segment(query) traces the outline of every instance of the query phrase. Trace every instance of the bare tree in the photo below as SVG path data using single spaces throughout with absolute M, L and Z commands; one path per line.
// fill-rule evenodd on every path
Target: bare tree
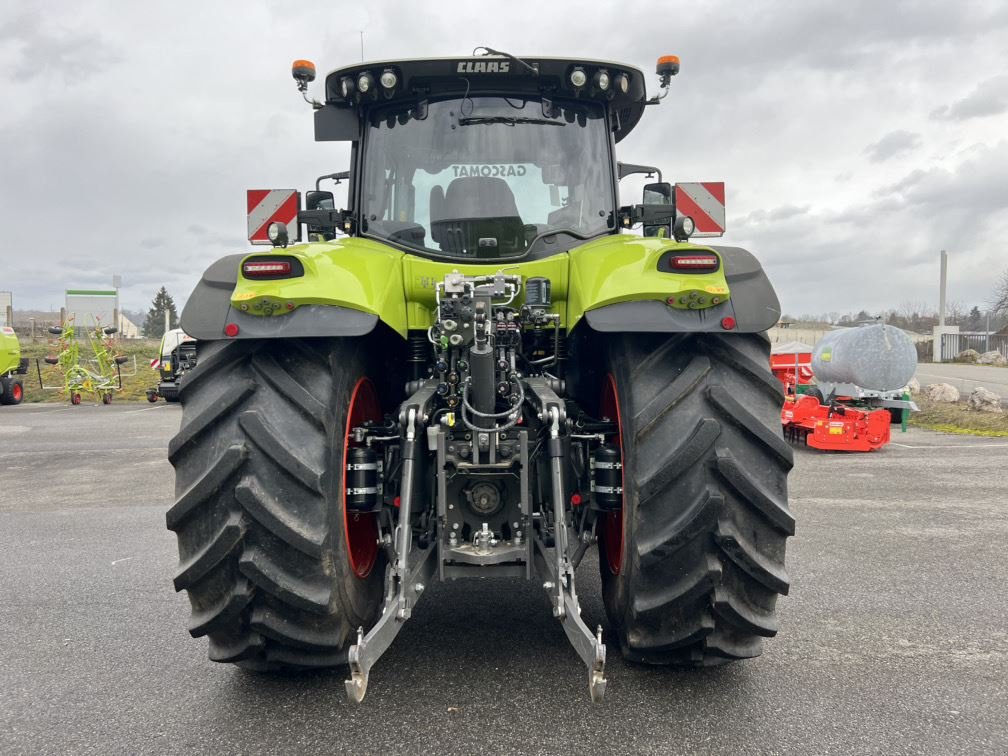
M 990 304 L 990 313 L 997 316 L 1008 316 L 1008 268 L 1001 275 L 995 287 L 993 295 Z
M 965 318 L 967 310 L 966 306 L 962 302 L 956 301 L 949 301 L 946 306 L 946 322 L 950 325 L 960 325 Z

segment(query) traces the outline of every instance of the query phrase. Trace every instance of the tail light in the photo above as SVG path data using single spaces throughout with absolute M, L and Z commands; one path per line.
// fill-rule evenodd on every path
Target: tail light
M 669 269 L 677 271 L 713 271 L 718 269 L 720 261 L 717 255 L 711 254 L 690 254 L 686 255 L 672 255 L 667 258 Z
M 241 269 L 243 277 L 250 279 L 267 280 L 297 277 L 304 275 L 304 268 L 298 259 L 290 257 L 264 256 L 246 259 L 242 264 Z
M 275 276 L 285 276 L 290 274 L 291 270 L 291 264 L 287 261 L 279 261 L 275 262 L 246 262 L 243 266 L 243 275 L 248 278 L 253 278 Z

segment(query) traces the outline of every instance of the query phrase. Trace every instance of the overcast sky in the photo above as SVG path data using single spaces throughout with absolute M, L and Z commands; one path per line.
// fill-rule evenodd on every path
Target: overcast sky
M 662 107 L 649 108 L 638 128 L 618 146 L 622 161 L 657 163 L 671 180 L 726 180 L 729 230 L 724 242 L 746 246 L 764 261 L 787 313 L 878 310 L 908 302 L 937 303 L 938 250 L 950 250 L 950 298 L 968 306 L 989 299 L 994 279 L 1008 264 L 1008 2 L 729 2 L 543 3 L 423 2 L 98 2 L 46 2 L 45 12 L 7 2 L 0 11 L 0 184 L 0 290 L 13 290 L 16 309 L 60 307 L 64 288 L 108 286 L 114 272 L 124 276 L 123 307 L 145 309 L 161 283 L 182 303 L 207 264 L 223 254 L 245 250 L 245 188 L 309 188 L 318 174 L 346 168 L 346 146 L 313 142 L 312 111 L 298 96 L 289 73 L 292 58 L 311 58 L 322 72 L 360 60 L 359 28 L 364 30 L 366 59 L 465 55 L 480 43 L 519 54 L 602 58 L 642 67 L 654 92 L 653 62 L 660 54 L 680 54 L 683 67 Z M 635 201 L 640 186 L 625 182 L 624 202 Z

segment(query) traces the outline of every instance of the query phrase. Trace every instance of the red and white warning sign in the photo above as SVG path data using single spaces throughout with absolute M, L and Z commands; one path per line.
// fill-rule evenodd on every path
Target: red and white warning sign
M 724 234 L 726 225 L 725 216 L 725 190 L 723 182 L 694 182 L 690 183 L 676 183 L 675 188 L 675 204 L 677 215 L 691 217 L 695 224 L 694 237 L 719 237 Z
M 275 221 L 287 224 L 289 241 L 300 241 L 300 227 L 297 221 L 297 217 L 300 206 L 300 193 L 295 190 L 266 190 L 247 190 L 247 213 L 248 239 L 253 244 L 270 244 L 267 234 L 268 225 Z

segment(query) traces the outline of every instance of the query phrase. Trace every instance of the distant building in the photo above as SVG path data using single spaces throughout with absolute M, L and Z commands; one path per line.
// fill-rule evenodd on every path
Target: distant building
M 118 293 L 114 290 L 88 290 L 73 289 L 65 291 L 65 316 L 68 320 L 72 317 L 77 328 L 89 329 L 100 323 L 103 326 L 116 326 L 123 338 L 140 338 L 140 328 L 122 314 L 118 306 Z
M 73 318 L 76 328 L 89 329 L 99 324 L 106 326 L 115 324 L 118 299 L 118 293 L 114 290 L 86 290 L 72 289 L 65 292 L 65 307 L 67 320 Z
M 140 328 L 130 320 L 120 313 L 119 316 L 119 333 L 125 338 L 129 338 L 131 339 L 140 337 Z

